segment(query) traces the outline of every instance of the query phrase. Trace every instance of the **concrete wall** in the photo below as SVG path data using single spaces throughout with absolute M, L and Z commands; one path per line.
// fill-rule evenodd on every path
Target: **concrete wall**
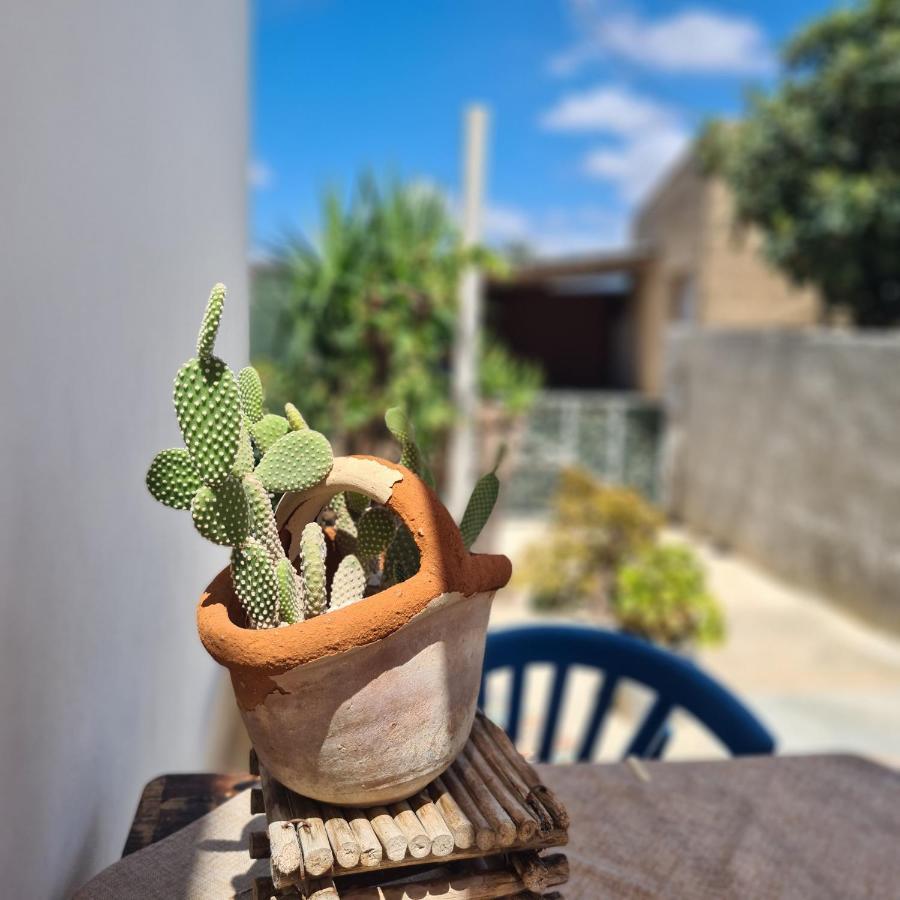
M 247 358 L 247 309 L 245 260 L 246 12 L 243 0 L 155 0 L 151 4 L 92 0 L 13 0 L 5 5 L 0 38 L 0 281 L 0 377 L 3 400 L 0 495 L 0 760 L 0 867 L 3 897 L 56 898 L 119 855 L 141 786 L 159 772 L 204 768 L 219 676 L 195 636 L 194 603 L 207 578 L 225 562 L 225 553 L 196 537 L 187 516 L 157 506 L 144 491 L 143 474 L 155 449 L 179 443 L 170 397 L 172 377 L 190 353 L 208 288 L 220 278 L 232 288 L 220 351 L 236 365 Z
M 671 335 L 667 345 L 668 373 L 666 387 L 668 433 L 663 472 L 668 508 L 695 529 L 756 560 L 782 576 L 816 590 L 862 616 L 900 631 L 900 336 L 876 337 L 812 331 L 701 331 Z

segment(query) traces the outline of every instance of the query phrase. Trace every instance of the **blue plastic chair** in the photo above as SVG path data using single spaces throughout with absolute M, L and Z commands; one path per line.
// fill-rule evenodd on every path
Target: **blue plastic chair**
M 688 660 L 645 641 L 622 634 L 591 627 L 568 625 L 532 625 L 489 632 L 479 701 L 483 707 L 486 678 L 489 671 L 512 668 L 512 683 L 504 726 L 514 743 L 518 739 L 526 668 L 531 664 L 550 663 L 555 669 L 537 760 L 551 761 L 568 671 L 576 664 L 602 671 L 602 685 L 595 696 L 576 758 L 580 761 L 590 761 L 601 737 L 603 725 L 621 678 L 628 679 L 650 688 L 656 696 L 627 746 L 624 756 L 655 758 L 662 754 L 670 733 L 668 718 L 677 707 L 689 712 L 701 723 L 734 755 L 771 754 L 775 746 L 774 738 L 742 702 Z

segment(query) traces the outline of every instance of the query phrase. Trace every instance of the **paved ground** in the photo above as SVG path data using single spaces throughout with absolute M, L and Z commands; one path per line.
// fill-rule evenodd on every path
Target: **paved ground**
M 700 664 L 744 698 L 776 735 L 781 753 L 845 751 L 881 758 L 900 765 L 900 639 L 877 632 L 828 605 L 826 601 L 784 584 L 742 558 L 718 553 L 683 533 L 673 532 L 666 538 L 691 542 L 706 562 L 712 588 L 725 607 L 730 632 L 723 646 L 700 653 Z M 582 672 L 566 695 L 566 725 L 561 757 L 569 755 L 577 738 L 579 716 L 597 684 Z M 615 755 L 647 699 L 630 690 L 618 707 L 601 756 Z M 720 751 L 699 730 L 685 721 L 678 730 L 668 756 L 686 757 L 715 755 Z M 502 625 L 535 618 L 519 591 L 508 589 L 497 597 L 491 624 Z M 526 717 L 525 744 L 535 745 L 540 724 L 541 695 L 547 688 L 547 673 L 537 672 L 529 682 L 533 698 Z M 514 559 L 535 533 L 535 525 L 512 522 L 495 539 Z M 494 685 L 495 709 L 503 687 Z

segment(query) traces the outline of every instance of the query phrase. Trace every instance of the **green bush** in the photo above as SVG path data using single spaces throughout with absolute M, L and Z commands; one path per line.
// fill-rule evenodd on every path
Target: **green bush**
M 563 471 L 553 506 L 550 537 L 537 543 L 528 549 L 517 580 L 528 592 L 533 606 L 543 609 L 589 604 L 601 606 L 606 603 L 616 569 L 629 558 L 653 544 L 662 521 L 659 511 L 632 489 L 604 484 L 584 469 L 570 468 Z
M 625 631 L 664 645 L 675 647 L 718 643 L 724 637 L 724 624 L 721 609 L 706 587 L 704 570 L 691 550 L 684 546 L 664 545 L 648 549 L 618 571 L 613 601 L 613 612 L 621 628 Z

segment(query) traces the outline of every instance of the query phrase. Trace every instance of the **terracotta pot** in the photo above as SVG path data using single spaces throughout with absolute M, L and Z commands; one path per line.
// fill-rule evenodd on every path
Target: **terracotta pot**
M 198 606 L 198 627 L 203 645 L 230 673 L 241 714 L 260 760 L 278 780 L 300 793 L 334 804 L 368 806 L 400 800 L 418 791 L 448 766 L 465 744 L 473 721 L 482 668 L 485 636 L 493 594 L 510 578 L 511 566 L 507 557 L 472 554 L 465 550 L 457 527 L 435 494 L 406 468 L 370 457 L 339 457 L 325 483 L 304 493 L 284 495 L 277 509 L 278 526 L 290 535 L 289 557 L 295 558 L 303 525 L 314 519 L 331 496 L 346 489 L 364 493 L 393 510 L 411 530 L 421 553 L 421 568 L 412 578 L 352 605 L 294 625 L 273 630 L 247 629 L 226 568 L 210 585 Z

